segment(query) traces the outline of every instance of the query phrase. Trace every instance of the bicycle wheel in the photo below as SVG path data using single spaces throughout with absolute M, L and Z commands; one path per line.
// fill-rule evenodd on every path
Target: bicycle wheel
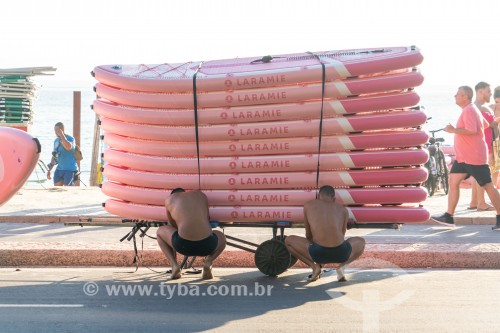
M 431 169 L 431 162 L 432 156 L 431 158 L 430 156 L 429 161 L 426 162 L 425 166 L 428 171 L 428 177 L 426 181 L 422 185 L 426 187 L 429 196 L 433 196 L 435 192 L 436 186 L 436 176 L 432 174 Z
M 428 191 L 428 195 L 431 196 L 433 196 L 435 192 L 436 188 L 436 176 L 431 174 L 429 174 L 429 176 L 427 180 L 426 187 Z
M 436 165 L 438 173 L 439 179 L 439 184 L 443 190 L 445 194 L 448 194 L 449 186 L 448 174 L 448 170 L 445 159 L 444 153 L 440 150 L 438 150 L 437 154 Z

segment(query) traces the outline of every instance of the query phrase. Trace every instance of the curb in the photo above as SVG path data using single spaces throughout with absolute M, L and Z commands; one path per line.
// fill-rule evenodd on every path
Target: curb
M 472 249 L 465 251 L 454 244 L 422 244 L 424 248 L 420 248 L 414 244 L 400 244 L 400 246 L 389 244 L 374 245 L 374 249 L 368 249 L 361 258 L 360 263 L 353 262 L 349 267 L 364 268 L 386 268 L 390 264 L 403 268 L 466 268 L 489 269 L 500 269 L 500 255 L 495 248 L 488 250 L 486 245 L 484 250 Z M 0 267 L 79 267 L 84 266 L 88 267 L 97 266 L 133 267 L 134 250 L 63 250 L 43 249 L 41 250 L 3 250 L 0 254 Z M 229 250 L 222 253 L 215 263 L 215 267 L 256 267 L 253 253 L 238 250 L 234 251 Z M 169 267 L 168 262 L 160 251 L 147 250 L 139 252 L 139 266 L 156 267 Z M 194 265 L 198 267 L 202 266 L 202 258 L 196 258 Z M 299 261 L 293 267 L 308 267 Z
M 490 217 L 478 216 L 471 217 L 463 216 L 459 216 L 455 215 L 454 220 L 456 225 L 492 225 L 492 226 L 496 224 L 496 217 L 494 216 Z M 439 225 L 431 219 L 430 219 L 426 222 L 425 222 L 421 224 L 428 225 Z

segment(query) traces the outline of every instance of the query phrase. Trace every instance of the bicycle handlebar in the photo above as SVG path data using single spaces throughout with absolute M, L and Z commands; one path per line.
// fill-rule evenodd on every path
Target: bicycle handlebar
M 429 145 L 433 145 L 437 143 L 441 143 L 445 141 L 445 139 L 443 138 L 438 138 L 434 137 L 434 135 L 431 136 L 433 137 L 430 137 L 428 143 Z M 438 131 L 433 131 L 436 132 Z M 431 133 L 433 134 L 435 133 Z
M 429 132 L 433 134 L 441 131 L 444 131 L 444 128 L 440 128 L 442 129 L 433 130 L 429 130 Z

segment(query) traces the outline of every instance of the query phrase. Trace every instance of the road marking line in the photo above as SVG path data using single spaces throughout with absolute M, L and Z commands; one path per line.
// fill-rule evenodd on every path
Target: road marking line
M 457 238 L 464 237 L 469 237 L 474 236 L 479 234 L 479 232 L 472 232 L 472 233 L 460 235 L 457 236 Z
M 82 304 L 0 304 L 0 308 L 80 308 L 85 306 Z

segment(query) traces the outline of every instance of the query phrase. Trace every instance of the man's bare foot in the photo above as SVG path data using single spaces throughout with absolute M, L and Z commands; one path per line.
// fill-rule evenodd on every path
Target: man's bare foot
M 174 280 L 181 278 L 181 270 L 179 266 L 175 266 L 177 267 L 172 267 L 171 279 Z
M 477 211 L 492 211 L 496 209 L 492 206 L 488 204 L 484 204 L 486 205 L 480 206 L 478 205 L 477 207 Z
M 204 261 L 203 268 L 202 279 L 204 280 L 208 280 L 213 278 L 212 269 L 213 259 L 211 256 L 207 256 Z
M 213 278 L 212 270 L 212 266 L 211 265 L 209 266 L 204 265 L 203 270 L 202 279 L 204 280 L 208 280 Z
M 344 274 L 344 270 L 345 266 L 340 266 L 340 267 L 336 269 L 338 282 L 345 282 L 347 281 Z
M 315 265 L 314 265 L 312 274 L 308 276 L 308 281 L 311 282 L 318 280 L 320 278 L 321 270 L 321 266 L 317 264 Z

